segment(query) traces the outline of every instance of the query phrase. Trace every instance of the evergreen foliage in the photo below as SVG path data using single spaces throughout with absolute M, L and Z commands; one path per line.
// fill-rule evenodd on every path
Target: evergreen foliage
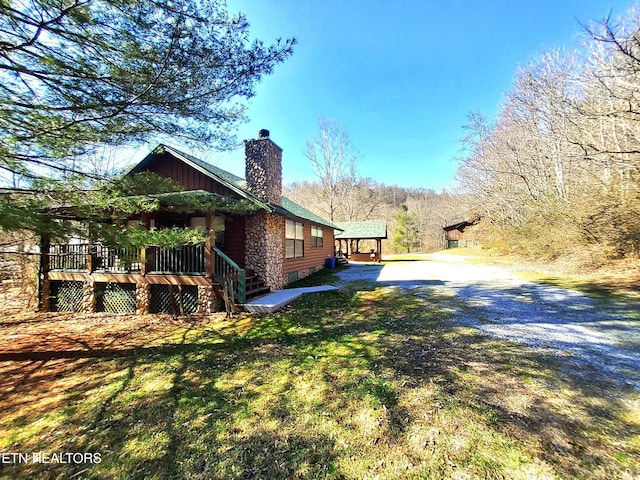
M 394 249 L 399 252 L 403 252 L 410 253 L 414 249 L 420 246 L 420 234 L 418 220 L 417 216 L 409 211 L 407 205 L 403 204 L 396 216 L 396 220 L 397 222 L 395 232 L 392 240 Z
M 112 211 L 129 212 L 131 208 L 148 209 L 158 205 L 158 198 L 132 197 L 147 192 L 149 178 L 138 177 L 115 183 L 98 182 L 86 193 L 87 158 L 96 147 L 130 145 L 152 137 L 167 135 L 206 145 L 210 148 L 226 148 L 236 140 L 229 134 L 244 117 L 245 101 L 254 95 L 256 83 L 292 54 L 295 39 L 277 41 L 273 46 L 249 39 L 249 25 L 244 15 L 229 15 L 224 0 L 186 0 L 178 2 L 126 0 L 26 0 L 22 2 L 0 2 L 0 181 L 6 188 L 0 191 L 0 231 L 26 228 L 42 232 L 61 221 L 46 218 L 47 207 L 53 206 L 58 215 L 82 213 L 90 217 L 103 212 L 100 204 L 109 204 Z M 155 193 L 165 193 L 173 189 L 153 178 Z M 207 209 L 221 201 L 209 199 Z

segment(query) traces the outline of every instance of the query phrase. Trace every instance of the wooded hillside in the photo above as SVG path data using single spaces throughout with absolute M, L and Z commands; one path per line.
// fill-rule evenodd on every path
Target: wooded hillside
M 585 265 L 597 266 L 618 258 L 640 257 L 640 193 L 638 187 L 640 168 L 640 22 L 637 14 L 630 12 L 625 20 L 617 23 L 611 19 L 586 27 L 583 43 L 573 50 L 547 52 L 519 71 L 494 122 L 475 114 L 470 115 L 465 145 L 467 154 L 460 162 L 458 179 L 474 208 L 480 212 L 490 233 L 488 240 L 506 250 L 527 253 L 539 258 L 575 257 L 576 261 Z
M 618 259 L 640 259 L 640 47 L 640 16 L 631 10 L 622 21 L 605 20 L 585 27 L 581 43 L 571 50 L 557 50 L 542 54 L 530 64 L 518 70 L 511 91 L 505 92 L 503 102 L 494 120 L 475 113 L 469 115 L 457 177 L 456 194 L 423 189 L 409 189 L 381 184 L 371 179 L 358 179 L 354 174 L 353 159 L 342 175 L 333 179 L 330 202 L 327 196 L 326 168 L 318 173 L 323 182 L 290 184 L 287 194 L 310 210 L 336 221 L 346 221 L 385 218 L 389 223 L 389 239 L 385 251 L 426 251 L 443 247 L 442 227 L 471 218 L 482 218 L 483 245 L 541 260 L 570 259 L 578 266 L 597 267 Z M 316 167 L 319 160 L 309 156 Z
M 344 181 L 342 194 L 334 209 L 334 221 L 353 221 L 387 219 L 389 239 L 383 243 L 383 251 L 387 253 L 407 251 L 404 245 L 394 245 L 394 235 L 399 222 L 403 221 L 402 216 L 405 205 L 409 220 L 408 233 L 411 240 L 409 250 L 413 252 L 436 250 L 444 246 L 443 227 L 464 217 L 466 213 L 460 197 L 446 192 L 438 193 L 430 189 L 414 189 L 385 185 L 368 178 Z M 329 219 L 329 205 L 325 198 L 326 194 L 321 184 L 316 182 L 304 182 L 287 185 L 283 194 L 308 209 Z

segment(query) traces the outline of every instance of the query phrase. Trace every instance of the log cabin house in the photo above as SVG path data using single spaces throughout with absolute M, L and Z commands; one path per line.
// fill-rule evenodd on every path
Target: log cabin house
M 188 195 L 213 196 L 233 202 L 243 202 L 253 207 L 242 213 L 231 213 L 227 210 L 180 214 L 169 208 L 160 208 L 157 212 L 132 215 L 128 221 L 157 229 L 171 227 L 201 228 L 206 232 L 205 243 L 168 248 L 150 245 L 133 251 L 89 242 L 55 243 L 43 238 L 40 287 L 41 309 L 58 311 L 162 313 L 208 313 L 223 309 L 223 298 L 232 298 L 236 304 L 244 304 L 248 298 L 278 289 L 323 267 L 334 254 L 334 225 L 282 196 L 282 149 L 271 140 L 267 130 L 261 130 L 258 139 L 245 141 L 246 178 L 244 179 L 166 145 L 159 145 L 126 174 L 148 171 L 171 179 L 184 189 L 181 194 Z

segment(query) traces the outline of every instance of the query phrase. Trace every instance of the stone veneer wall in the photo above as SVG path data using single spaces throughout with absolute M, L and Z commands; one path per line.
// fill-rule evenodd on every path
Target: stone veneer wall
M 247 268 L 253 270 L 262 278 L 272 291 L 282 288 L 286 283 L 283 273 L 282 266 L 284 251 L 284 217 L 265 212 L 261 212 L 246 218 L 246 252 L 245 263 Z
M 200 285 L 198 288 L 198 299 L 197 314 L 207 314 L 222 310 L 222 305 L 220 300 L 215 294 L 214 290 L 212 286 L 204 286 Z
M 245 152 L 246 168 L 245 173 L 248 190 L 262 200 L 277 205 L 281 205 L 282 199 L 282 150 L 275 143 L 270 140 L 268 131 L 262 129 L 259 140 L 245 140 Z
M 95 282 L 93 279 L 90 279 L 83 283 L 82 311 L 86 313 L 91 313 L 96 312 L 96 307 Z
M 150 313 L 151 286 L 147 283 L 136 283 L 136 314 L 141 315 L 145 315 Z

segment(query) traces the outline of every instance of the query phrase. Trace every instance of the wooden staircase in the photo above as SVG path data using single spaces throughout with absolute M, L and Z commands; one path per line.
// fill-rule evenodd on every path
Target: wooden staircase
M 246 270 L 246 300 L 248 301 L 253 298 L 263 295 L 270 292 L 269 288 L 261 277 L 251 270 Z
M 261 296 L 270 293 L 270 290 L 262 278 L 251 271 L 245 271 L 246 275 L 244 285 L 244 302 L 241 302 L 238 298 L 237 290 L 236 292 L 233 284 L 237 284 L 237 277 L 233 275 L 225 281 L 218 281 L 214 278 L 215 283 L 213 285 L 215 294 L 220 298 L 227 313 L 227 316 L 231 316 L 235 313 L 244 310 L 244 303 Z
M 215 256 L 214 261 L 214 268 L 212 274 L 214 282 L 214 291 L 223 300 L 228 316 L 241 308 L 239 307 L 251 299 L 270 292 L 269 288 L 261 277 L 251 270 L 246 270 L 240 267 L 230 258 L 223 252 L 216 247 L 212 247 L 212 252 Z

